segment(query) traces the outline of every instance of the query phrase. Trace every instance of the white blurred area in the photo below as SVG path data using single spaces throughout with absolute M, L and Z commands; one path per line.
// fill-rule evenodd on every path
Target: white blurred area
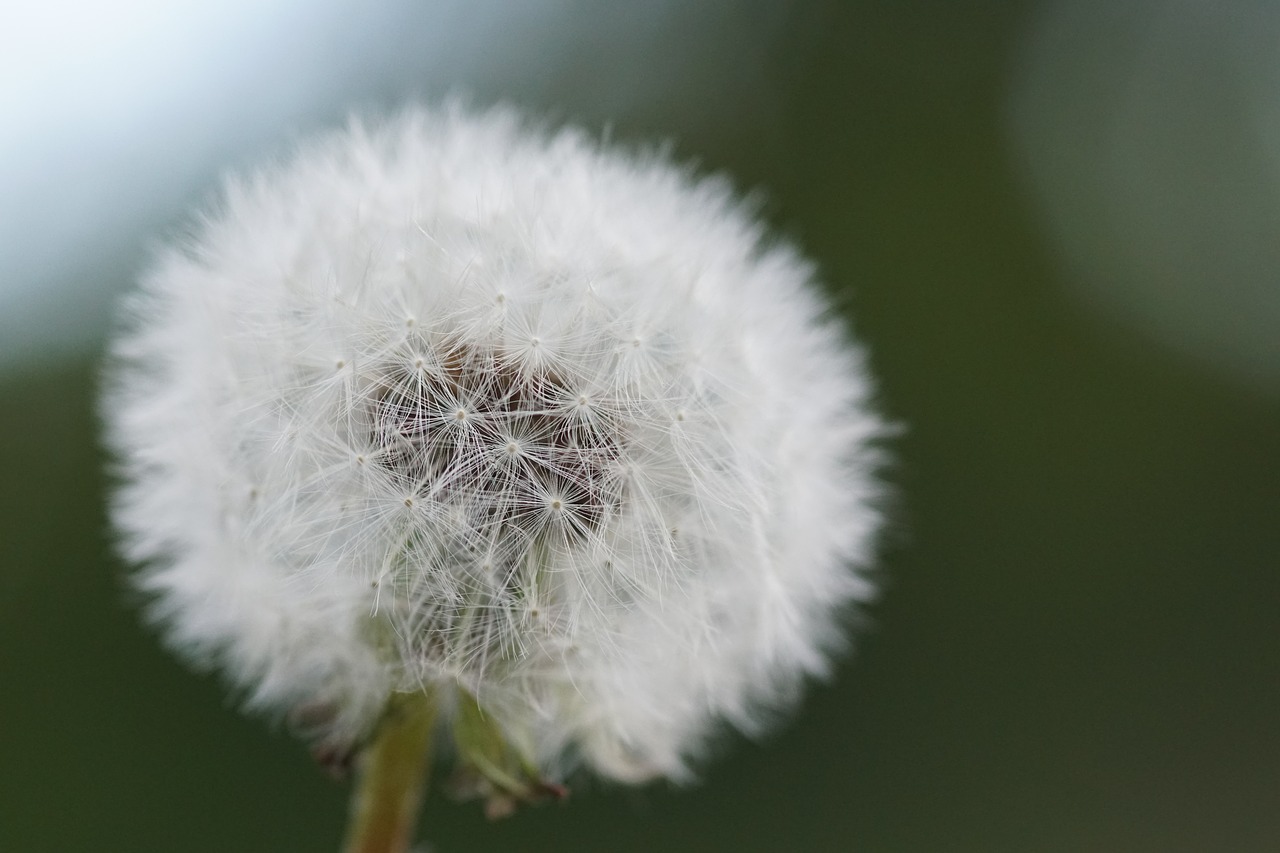
M 584 4 L 563 0 L 399 0 L 368 4 L 352 0 L 282 0 L 272 3 L 140 0 L 44 0 L 0 3 L 0 372 L 66 354 L 93 350 L 109 329 L 117 296 L 145 265 L 150 248 L 181 225 L 186 210 L 210 198 L 221 173 L 286 153 L 291 142 L 310 131 L 339 124 L 352 112 L 375 115 L 405 102 L 461 93 L 481 104 L 504 100 L 560 120 L 586 121 L 596 127 L 658 111 L 672 133 L 754 122 L 746 113 L 768 109 L 768 91 L 760 71 L 785 7 L 736 15 L 727 4 L 686 4 L 673 0 L 628 4 Z M 731 43 L 732 51 L 706 48 Z
M 1267 394 L 1280 391 L 1280 3 L 1243 0 L 1209 3 L 1186 0 L 1050 0 L 1030 19 L 1012 75 L 1011 120 L 1014 154 L 1077 294 L 1089 304 L 1120 318 L 1139 336 L 1159 340 Z

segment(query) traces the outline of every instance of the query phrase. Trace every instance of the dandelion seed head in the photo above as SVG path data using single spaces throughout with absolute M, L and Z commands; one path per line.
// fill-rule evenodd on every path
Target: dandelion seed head
M 171 645 L 196 663 L 223 671 L 257 708 L 289 715 L 335 755 L 363 737 L 394 691 L 465 689 L 553 775 L 579 761 L 610 779 L 685 778 L 721 723 L 752 732 L 795 701 L 805 676 L 820 675 L 841 643 L 840 613 L 873 592 L 865 577 L 879 520 L 876 439 L 882 432 L 859 351 L 829 316 L 807 263 L 787 244 L 770 240 L 722 180 L 697 177 L 651 154 L 606 150 L 576 130 L 542 131 L 507 109 L 475 113 L 456 105 L 409 112 L 373 129 L 356 124 L 305 148 L 288 164 L 228 183 L 219 206 L 159 260 L 129 304 L 130 325 L 115 344 L 103 408 L 121 479 L 112 510 L 125 552 Z

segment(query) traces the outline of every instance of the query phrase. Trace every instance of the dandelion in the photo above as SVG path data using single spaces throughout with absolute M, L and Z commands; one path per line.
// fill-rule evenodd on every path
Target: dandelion
M 654 153 L 609 151 L 576 130 L 542 131 L 506 109 L 475 113 L 453 104 L 436 111 L 411 110 L 372 130 L 355 124 L 304 149 L 289 163 L 228 184 L 219 206 L 160 259 L 128 305 L 129 327 L 115 344 L 103 409 L 121 480 L 112 509 L 124 551 L 172 647 L 198 665 L 222 671 L 254 708 L 287 719 L 337 771 L 355 759 L 363 774 L 348 850 L 402 850 L 408 843 L 430 744 L 452 744 L 455 789 L 484 798 L 491 814 L 563 791 L 559 782 L 577 767 L 621 783 L 689 779 L 712 734 L 726 723 L 750 734 L 795 700 L 806 675 L 822 674 L 841 641 L 840 614 L 873 591 L 864 575 L 878 522 L 875 441 L 884 424 L 870 408 L 863 362 L 814 289 L 812 267 L 786 244 L 770 240 L 723 180 L 698 178 Z

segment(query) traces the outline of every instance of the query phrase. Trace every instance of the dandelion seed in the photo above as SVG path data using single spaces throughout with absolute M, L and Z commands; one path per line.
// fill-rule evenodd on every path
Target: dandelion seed
M 103 409 L 121 478 L 111 514 L 170 644 L 194 662 L 218 668 L 245 691 L 248 706 L 290 717 L 333 769 L 361 754 L 368 773 L 404 774 L 403 757 L 450 733 L 458 745 L 458 787 L 488 799 L 490 812 L 562 791 L 557 781 L 579 765 L 611 780 L 688 779 L 716 727 L 726 723 L 751 733 L 796 699 L 806 676 L 821 674 L 841 642 L 840 613 L 873 592 L 864 575 L 878 523 L 875 439 L 882 433 L 860 357 L 817 294 L 810 265 L 785 244 L 769 240 L 722 180 L 696 178 L 652 155 L 605 150 L 577 131 L 540 132 L 506 109 L 475 114 L 454 105 L 435 112 L 412 110 L 374 130 L 355 125 L 305 148 L 290 164 L 229 185 L 220 206 L 199 225 L 188 245 L 165 253 L 129 305 L 130 327 L 116 342 Z

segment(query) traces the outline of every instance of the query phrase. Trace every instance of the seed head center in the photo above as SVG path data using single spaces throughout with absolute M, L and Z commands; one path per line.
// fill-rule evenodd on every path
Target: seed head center
M 622 427 L 599 399 L 590 399 L 553 370 L 530 370 L 527 360 L 500 351 L 455 343 L 433 346 L 425 341 L 414 341 L 421 355 L 388 368 L 372 393 L 369 417 L 374 453 L 368 454 L 400 490 L 447 507 L 453 531 L 465 531 L 467 541 L 494 543 L 512 559 L 538 542 L 559 537 L 568 543 L 594 532 L 621 507 L 622 495 L 621 460 L 625 443 Z M 424 360 L 439 366 L 428 373 L 408 367 Z M 584 421 L 580 409 L 591 403 L 593 418 Z M 530 510 L 540 505 L 550 508 L 551 517 Z M 507 462 L 493 465 L 494 451 Z

